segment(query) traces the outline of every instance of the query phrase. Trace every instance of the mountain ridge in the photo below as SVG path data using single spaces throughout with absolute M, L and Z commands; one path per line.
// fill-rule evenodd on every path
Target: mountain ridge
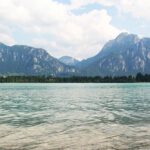
M 59 76 L 64 75 L 73 74 L 76 72 L 77 72 L 75 68 L 68 66 L 62 63 L 58 60 L 50 55 L 46 50 L 40 48 L 36 48 L 29 46 L 22 45 L 18 45 L 8 46 L 4 44 L 0 44 L 0 74 L 9 74 L 28 75 L 46 75 Z
M 138 73 L 138 72 L 145 73 L 150 73 L 150 68 L 149 66 L 150 62 L 150 57 L 149 59 L 150 53 L 150 38 L 144 38 L 140 39 L 136 34 L 120 33 L 115 39 L 108 42 L 107 42 L 99 53 L 93 57 L 86 60 L 85 60 L 79 64 L 84 71 L 87 76 L 113 76 L 130 75 L 134 75 Z M 83 63 L 84 65 L 81 64 Z
M 45 50 L 41 48 L 35 48 L 30 46 L 22 45 L 18 45 L 8 46 L 0 42 L 0 74 L 9 75 L 15 74 L 20 75 L 40 75 L 63 76 L 114 76 L 131 75 L 135 75 L 140 72 L 144 74 L 150 74 L 150 38 L 140 38 L 135 34 L 121 33 L 114 39 L 107 42 L 101 50 L 101 51 L 94 56 L 89 58 L 85 60 L 79 61 L 69 56 L 65 56 L 59 59 L 57 59 L 52 56 Z

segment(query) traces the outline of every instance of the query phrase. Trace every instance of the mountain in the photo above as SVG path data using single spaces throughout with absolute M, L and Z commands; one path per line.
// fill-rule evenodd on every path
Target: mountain
M 105 45 L 99 53 L 93 57 L 87 59 L 80 62 L 72 57 L 65 56 L 59 59 L 59 60 L 53 57 L 43 49 L 30 47 L 28 46 L 20 45 L 8 46 L 0 42 L 0 74 L 3 75 L 41 75 L 64 76 L 72 76 L 76 75 L 83 76 L 116 76 L 131 75 L 135 75 L 140 72 L 144 74 L 150 74 L 150 38 L 144 38 L 140 39 L 137 35 L 125 33 L 122 33 L 114 39 L 105 44 Z
M 77 73 L 77 69 L 76 69 L 73 67 L 68 66 L 62 63 L 58 60 L 50 55 L 43 49 L 35 48 L 27 46 L 20 45 L 8 46 L 2 43 L 0 43 L 0 74 L 3 75 L 47 75 L 60 76 L 64 76 L 73 75 Z
M 105 44 L 105 45 L 99 53 L 95 56 L 82 61 L 78 64 L 78 67 L 83 70 L 84 75 L 91 76 L 99 76 L 99 75 L 103 76 L 107 76 L 111 75 L 112 76 L 133 75 L 137 74 L 138 72 L 150 74 L 150 38 L 146 38 L 140 39 L 137 35 L 125 33 L 121 33 L 118 37 L 113 40 L 112 40 Z
M 60 58 L 59 57 L 59 61 L 67 65 L 72 66 L 76 66 L 77 62 L 78 63 L 80 62 L 76 59 L 69 56 L 64 56 Z

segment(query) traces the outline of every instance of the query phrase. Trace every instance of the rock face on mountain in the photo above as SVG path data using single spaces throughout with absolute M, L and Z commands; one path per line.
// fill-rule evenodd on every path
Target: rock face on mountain
M 67 65 L 72 66 L 76 66 L 77 62 L 78 63 L 80 62 L 76 59 L 72 57 L 68 56 L 64 56 L 60 58 L 59 57 L 59 61 Z
M 75 68 L 68 66 L 62 63 L 58 60 L 51 56 L 43 49 L 39 49 L 27 46 L 22 46 L 16 45 L 11 47 L 9 46 L 3 45 L 5 44 L 0 43 L 0 74 L 3 75 L 48 75 L 59 76 L 72 75 L 76 73 L 77 71 Z
M 0 44 L 0 75 L 41 75 L 64 76 L 71 76 L 75 75 L 82 76 L 116 76 L 131 75 L 135 75 L 140 72 L 144 74 L 150 74 L 150 38 L 146 38 L 140 39 L 137 35 L 125 33 L 122 33 L 115 39 L 108 42 L 96 56 L 87 59 L 80 62 L 70 57 L 63 57 L 59 60 L 51 56 L 44 50 L 31 47 L 27 46 L 21 46 L 17 45 L 13 46 L 7 46 L 1 43 Z
M 137 74 L 139 72 L 146 74 L 146 73 L 150 74 L 150 38 L 146 38 L 140 39 L 137 35 L 125 33 L 121 33 L 116 39 L 109 41 L 97 55 L 93 57 L 83 61 L 78 64 L 78 67 L 82 69 L 84 73 L 84 75 L 91 76 L 96 76 L 100 75 L 103 76 L 107 76 L 111 75 L 112 76 L 133 75 Z

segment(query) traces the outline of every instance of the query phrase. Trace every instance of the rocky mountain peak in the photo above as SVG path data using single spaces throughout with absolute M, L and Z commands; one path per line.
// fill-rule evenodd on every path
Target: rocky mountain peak
M 79 64 L 79 60 L 76 59 L 72 57 L 68 56 L 64 56 L 60 58 L 59 57 L 59 61 L 65 64 L 71 66 L 75 66 L 78 62 Z
M 125 42 L 132 43 L 136 43 L 140 41 L 140 37 L 139 39 L 138 35 L 134 34 L 130 34 L 126 32 L 122 32 L 124 33 L 121 33 L 116 37 L 115 42 L 122 43 L 127 43 Z

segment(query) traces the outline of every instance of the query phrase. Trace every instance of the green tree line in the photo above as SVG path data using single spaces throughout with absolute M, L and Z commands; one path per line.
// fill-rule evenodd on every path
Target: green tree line
M 61 77 L 43 76 L 0 76 L 0 83 L 126 83 L 143 82 L 150 82 L 150 75 L 148 74 L 142 75 L 144 74 L 139 73 L 135 76 L 114 76 L 116 77 L 109 76 L 103 77 L 99 76 L 93 77 L 81 77 L 77 76 L 69 77 Z

